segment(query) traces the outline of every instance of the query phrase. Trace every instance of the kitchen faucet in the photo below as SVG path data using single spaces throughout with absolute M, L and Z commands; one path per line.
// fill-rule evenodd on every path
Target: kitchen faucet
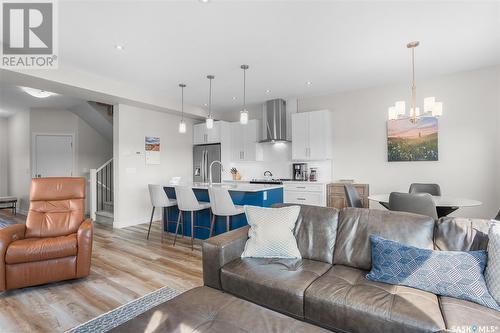
M 270 172 L 272 171 L 265 171 L 264 174 L 265 178 L 267 176 L 271 177 L 274 175 Z
M 220 165 L 221 169 L 222 172 L 223 166 L 221 162 L 222 161 L 215 160 L 212 162 L 211 163 L 209 167 L 209 186 L 212 186 L 212 166 L 216 163 L 218 163 Z

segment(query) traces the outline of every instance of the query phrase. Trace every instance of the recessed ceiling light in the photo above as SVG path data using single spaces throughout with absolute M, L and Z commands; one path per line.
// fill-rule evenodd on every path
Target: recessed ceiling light
M 58 94 L 51 92 L 42 90 L 28 87 L 21 87 L 22 90 L 28 94 L 34 97 L 39 98 L 45 98 Z
M 207 3 L 211 0 L 198 0 L 202 3 Z
M 264 92 L 267 94 L 268 94 L 272 91 L 269 89 L 268 89 Z
M 237 100 L 237 98 L 238 97 L 234 96 L 233 95 L 232 100 Z
M 204 106 L 208 106 L 208 104 L 206 103 L 204 103 Z
M 124 46 L 119 44 L 118 44 L 114 46 L 116 47 L 115 48 L 120 51 L 124 50 Z
M 306 85 L 311 86 L 312 84 L 312 82 L 311 81 L 307 81 L 306 84 Z

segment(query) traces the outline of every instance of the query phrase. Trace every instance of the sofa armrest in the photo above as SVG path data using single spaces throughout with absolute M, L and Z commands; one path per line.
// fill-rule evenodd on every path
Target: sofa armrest
M 78 278 L 88 276 L 90 272 L 91 257 L 92 253 L 93 233 L 93 223 L 91 219 L 87 219 L 83 222 L 82 222 L 77 232 L 77 258 L 76 277 Z
M 26 226 L 23 224 L 15 224 L 4 228 L 0 230 L 0 288 L 0 292 L 6 290 L 6 280 L 5 261 L 5 257 L 7 249 L 12 242 L 26 238 L 25 237 Z
M 220 274 L 221 268 L 228 263 L 240 257 L 244 250 L 245 245 L 248 238 L 248 233 L 249 225 L 208 239 L 204 241 L 202 246 L 203 276 L 204 284 L 214 288 L 221 289 Z

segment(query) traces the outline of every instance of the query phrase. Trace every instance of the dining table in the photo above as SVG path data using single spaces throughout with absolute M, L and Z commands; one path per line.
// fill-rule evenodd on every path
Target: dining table
M 443 217 L 448 215 L 460 208 L 465 207 L 471 207 L 483 205 L 481 201 L 470 199 L 457 197 L 443 196 L 432 196 L 436 207 L 438 217 Z M 390 193 L 384 193 L 382 194 L 374 194 L 369 196 L 368 199 L 377 202 L 389 210 L 389 201 Z

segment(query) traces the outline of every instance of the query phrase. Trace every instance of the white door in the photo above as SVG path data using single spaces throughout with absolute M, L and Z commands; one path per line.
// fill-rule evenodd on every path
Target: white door
M 292 160 L 307 160 L 309 155 L 308 153 L 309 151 L 309 116 L 307 112 L 302 113 L 296 113 L 292 115 L 292 131 L 293 135 L 292 148 Z
M 326 128 L 331 125 L 328 123 L 326 113 L 322 111 L 317 112 L 309 112 L 309 119 L 308 130 L 309 134 L 308 157 L 311 160 L 321 160 L 327 158 L 327 153 L 326 149 L 327 145 L 326 139 L 327 141 Z
M 197 124 L 193 126 L 193 144 L 203 144 L 207 142 L 207 137 L 206 126 L 203 122 L 203 124 Z
M 231 123 L 231 157 L 232 161 L 240 161 L 244 159 L 244 135 L 245 137 L 243 125 L 242 126 L 239 122 Z
M 34 178 L 47 177 L 69 177 L 73 176 L 73 137 L 70 135 L 44 135 L 36 134 L 34 140 Z
M 242 125 L 243 129 L 244 137 L 243 135 L 244 143 L 244 160 L 249 161 L 257 161 L 256 151 L 256 147 L 258 139 L 258 127 L 257 129 L 258 124 L 258 120 L 250 120 L 246 125 Z
M 221 138 L 220 134 L 221 128 L 220 130 L 221 125 L 219 121 L 214 121 L 214 124 L 212 129 L 208 129 L 206 130 L 208 138 L 208 143 L 220 143 L 221 141 L 220 136 Z

